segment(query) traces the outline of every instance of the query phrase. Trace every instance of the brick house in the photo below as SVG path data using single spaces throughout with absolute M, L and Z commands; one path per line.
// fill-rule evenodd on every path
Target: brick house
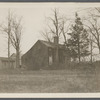
M 55 68 L 56 55 L 56 51 L 57 43 L 56 45 L 57 41 L 57 38 L 54 38 L 54 42 L 49 42 L 41 40 L 38 40 L 29 51 L 25 53 L 22 57 L 22 66 L 27 68 L 28 69 L 44 69 Z M 59 45 L 59 50 L 58 48 L 59 53 L 58 51 L 59 57 L 59 64 L 64 64 L 65 62 L 66 56 L 65 51 L 66 53 L 65 46 L 60 44 Z

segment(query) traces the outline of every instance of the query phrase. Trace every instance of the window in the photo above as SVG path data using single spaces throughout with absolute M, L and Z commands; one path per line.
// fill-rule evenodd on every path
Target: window
M 52 65 L 53 64 L 53 60 L 52 56 L 49 56 L 49 65 Z
M 59 62 L 61 63 L 65 62 L 64 61 L 65 56 L 64 58 L 64 52 L 61 48 L 59 51 Z
M 50 47 L 49 50 L 49 54 L 48 52 L 49 56 L 49 65 L 52 65 L 53 63 L 53 51 Z

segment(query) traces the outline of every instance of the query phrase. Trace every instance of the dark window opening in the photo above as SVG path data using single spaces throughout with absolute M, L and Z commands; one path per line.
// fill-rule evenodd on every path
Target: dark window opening
M 59 52 L 59 62 L 62 63 L 65 61 L 64 50 L 60 49 Z
M 54 50 L 51 48 L 49 48 L 48 53 L 49 65 L 52 65 L 54 62 Z

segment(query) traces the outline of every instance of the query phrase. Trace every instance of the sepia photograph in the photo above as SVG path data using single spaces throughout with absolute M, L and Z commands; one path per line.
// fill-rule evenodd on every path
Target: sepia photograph
M 72 3 L 64 2 L 66 3 L 58 2 L 52 2 L 48 3 L 44 2 L 40 3 L 34 3 L 0 3 L 0 93 L 38 93 L 53 93 L 65 93 L 63 94 L 72 93 L 100 93 L 100 36 L 100 3 Z

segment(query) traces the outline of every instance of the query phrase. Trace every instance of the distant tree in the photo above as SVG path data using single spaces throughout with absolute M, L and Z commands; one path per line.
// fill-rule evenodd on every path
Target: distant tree
M 70 51 L 70 53 L 71 57 L 75 59 L 78 58 L 80 64 L 81 58 L 82 57 L 87 56 L 89 53 L 88 49 L 89 45 L 88 33 L 87 32 L 83 25 L 83 24 L 80 17 L 79 17 L 77 13 L 75 15 L 76 19 L 75 20 L 75 25 L 72 25 L 71 31 L 73 32 L 67 34 L 70 36 L 70 37 L 67 42 L 67 45 Z

